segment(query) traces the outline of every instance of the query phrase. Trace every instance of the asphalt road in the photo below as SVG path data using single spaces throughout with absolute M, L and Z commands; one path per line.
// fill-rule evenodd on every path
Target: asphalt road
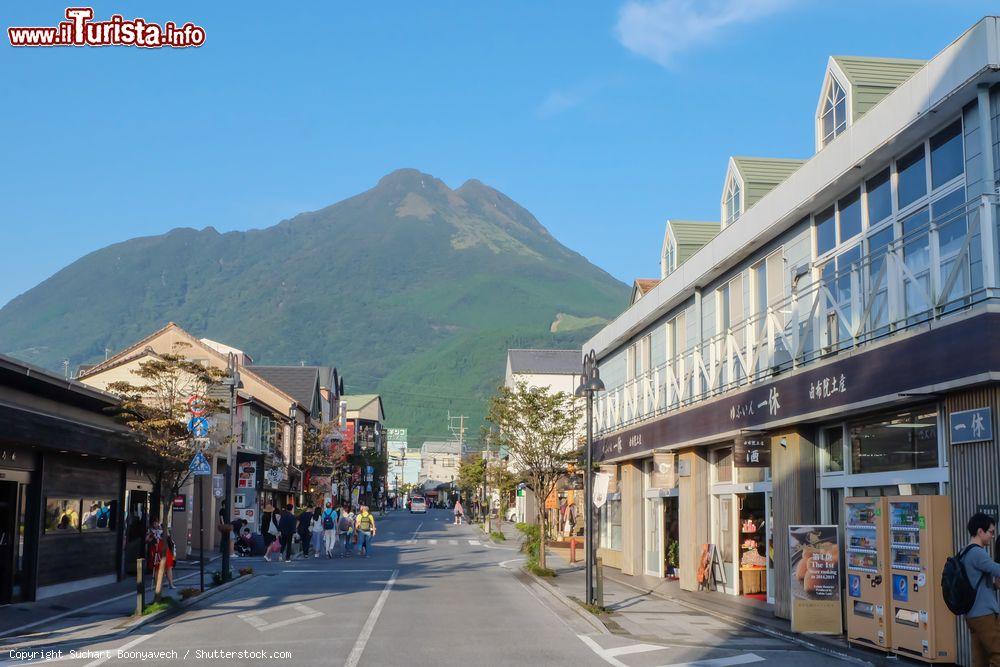
M 765 661 L 780 664 L 832 664 L 835 660 L 777 640 L 760 639 L 752 653 L 718 647 L 667 646 L 624 635 L 600 633 L 583 618 L 518 571 L 515 549 L 488 544 L 475 527 L 451 525 L 450 514 L 438 509 L 422 516 L 396 511 L 380 521 L 377 541 L 368 558 L 307 559 L 284 563 L 266 563 L 259 559 L 237 559 L 236 566 L 252 564 L 257 576 L 163 622 L 150 624 L 132 634 L 90 643 L 85 641 L 72 646 L 86 655 L 65 653 L 57 662 L 92 667 L 103 664 L 176 664 L 177 660 L 222 662 L 241 665 L 281 662 L 310 665 L 465 665 L 552 665 L 640 667 L 692 663 L 719 666 Z M 3 655 L 0 664 L 19 664 L 12 656 Z

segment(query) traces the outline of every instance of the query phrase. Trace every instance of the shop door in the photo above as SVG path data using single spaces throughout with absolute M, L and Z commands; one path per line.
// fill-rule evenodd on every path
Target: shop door
M 731 594 L 738 594 L 738 583 L 737 579 L 739 574 L 734 562 L 734 543 L 735 539 L 734 526 L 736 519 L 734 509 L 733 496 L 729 494 L 715 496 L 715 524 L 714 539 L 723 571 L 723 580 L 718 582 L 719 589 Z
M 136 574 L 136 559 L 144 557 L 143 548 L 148 527 L 149 507 L 149 491 L 127 490 L 126 495 L 124 543 L 124 566 L 126 574 Z
M 660 578 L 664 577 L 663 566 L 664 559 L 663 548 L 663 540 L 661 535 L 662 525 L 661 511 L 662 501 L 658 498 L 645 498 L 645 538 L 644 542 L 645 556 L 645 574 Z
M 18 483 L 9 481 L 0 482 L 0 604 L 6 604 L 11 602 L 13 598 L 15 572 L 17 563 L 16 554 L 19 541 L 18 518 Z

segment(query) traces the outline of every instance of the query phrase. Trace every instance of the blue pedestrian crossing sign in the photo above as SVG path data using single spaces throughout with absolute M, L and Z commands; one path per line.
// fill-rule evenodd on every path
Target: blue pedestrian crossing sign
M 198 416 L 190 418 L 187 427 L 190 433 L 195 437 L 202 438 L 208 435 L 209 427 L 207 418 Z
M 189 464 L 189 471 L 195 475 L 210 475 L 212 472 L 210 464 L 202 452 L 198 451 Z

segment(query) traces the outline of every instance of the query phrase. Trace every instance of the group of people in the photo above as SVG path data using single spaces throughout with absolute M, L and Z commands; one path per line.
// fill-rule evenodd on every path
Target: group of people
M 376 533 L 376 522 L 367 505 L 363 505 L 356 510 L 349 505 L 334 506 L 330 501 L 324 507 L 306 508 L 296 515 L 292 505 L 286 505 L 285 510 L 264 509 L 264 533 L 267 546 L 264 558 L 270 562 L 274 554 L 280 560 L 291 561 L 293 557 L 293 546 L 297 541 L 300 546 L 296 557 L 303 558 L 324 556 L 328 558 L 353 556 L 355 544 L 361 557 L 368 557 L 373 539 Z M 338 545 L 341 549 L 338 555 Z

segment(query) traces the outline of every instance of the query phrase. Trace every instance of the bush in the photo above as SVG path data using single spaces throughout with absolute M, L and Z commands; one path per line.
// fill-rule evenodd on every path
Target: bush
M 498 531 L 492 531 L 490 535 L 493 540 L 498 542 L 507 540 L 505 536 L 502 532 Z
M 556 572 L 554 570 L 547 568 L 543 568 L 538 565 L 536 560 L 529 560 L 525 567 L 533 574 L 537 576 L 550 578 L 556 576 Z
M 180 591 L 180 595 L 183 600 L 185 600 L 200 594 L 200 589 L 196 588 L 192 588 L 188 587 L 190 588 L 185 588 Z
M 254 571 L 252 567 L 242 567 L 244 568 L 240 568 L 239 572 L 240 576 L 247 576 L 252 575 Z
M 541 545 L 540 532 L 540 527 L 535 524 L 518 523 L 516 528 L 525 535 L 525 539 L 521 547 L 521 551 L 527 555 L 526 569 L 536 575 L 546 577 L 552 577 L 556 576 L 556 572 L 548 568 L 543 568 L 538 565 L 539 550 Z
M 224 574 L 222 570 L 220 570 L 212 573 L 212 580 L 215 585 L 219 585 L 226 582 L 230 581 L 233 579 L 231 570 L 227 573 Z
M 175 599 L 168 597 L 164 597 L 159 602 L 155 602 L 145 607 L 142 613 L 144 616 L 156 613 L 170 608 L 177 604 Z

